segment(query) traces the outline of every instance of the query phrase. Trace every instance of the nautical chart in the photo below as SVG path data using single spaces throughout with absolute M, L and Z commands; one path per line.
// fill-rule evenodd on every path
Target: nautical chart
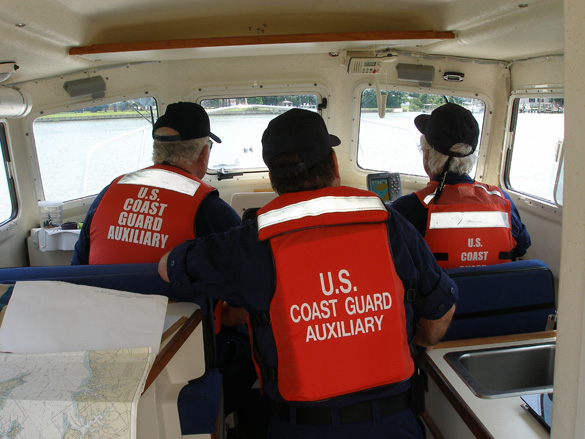
M 101 351 L 74 352 L 54 354 L 0 354 L 0 438 L 33 438 L 37 439 L 60 438 L 71 439 L 132 438 L 136 437 L 136 409 L 139 397 L 144 388 L 146 377 L 151 366 L 153 357 L 150 348 L 135 348 Z

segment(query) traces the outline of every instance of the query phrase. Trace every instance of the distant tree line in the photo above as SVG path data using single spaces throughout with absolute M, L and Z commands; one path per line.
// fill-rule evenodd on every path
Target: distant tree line
M 93 112 L 91 113 L 99 112 L 103 112 L 112 111 L 116 112 L 133 111 L 139 110 L 142 111 L 148 110 L 150 106 L 156 107 L 156 101 L 151 97 L 146 97 L 135 99 L 122 101 L 109 104 L 100 105 L 88 107 L 78 110 L 73 111 L 76 112 Z
M 435 95 L 410 92 L 391 91 L 382 90 L 383 95 L 387 93 L 386 106 L 387 109 L 396 109 L 407 105 L 409 111 L 421 111 L 426 108 L 433 109 L 446 103 L 445 97 L 441 95 Z M 376 93 L 376 89 L 372 88 L 363 90 L 361 102 L 361 108 L 374 109 L 378 107 Z M 462 105 L 467 101 L 473 101 L 470 99 L 449 96 L 447 98 L 448 102 L 453 102 Z
M 317 107 L 317 95 L 294 95 L 284 96 L 264 96 L 252 97 L 230 98 L 222 98 L 210 100 L 206 100 L 201 104 L 206 108 L 219 108 L 237 105 L 261 105 L 280 106 L 282 105 L 294 107 Z

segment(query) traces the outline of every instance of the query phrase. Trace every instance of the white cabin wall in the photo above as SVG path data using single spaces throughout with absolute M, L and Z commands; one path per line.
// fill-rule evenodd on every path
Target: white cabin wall
M 336 56 L 321 54 L 215 58 L 144 63 L 91 71 L 21 83 L 17 86 L 32 97 L 33 109 L 27 117 L 8 121 L 15 165 L 18 170 L 19 200 L 26 214 L 17 221 L 18 233 L 8 233 L 7 242 L 2 244 L 5 251 L 0 262 L 1 266 L 22 266 L 26 257 L 24 238 L 30 229 L 38 226 L 37 202 L 40 198 L 37 169 L 33 164 L 34 151 L 32 125 L 34 119 L 42 115 L 84 107 L 91 104 L 149 95 L 155 97 L 162 111 L 168 104 L 181 100 L 195 100 L 217 92 L 217 88 L 225 88 L 226 92 L 236 89 L 258 93 L 276 86 L 286 89 L 300 84 L 326 91 L 329 107 L 323 112 L 330 131 L 340 137 L 342 144 L 336 148 L 343 184 L 358 187 L 365 187 L 367 171 L 358 168 L 354 159 L 357 154 L 357 123 L 359 100 L 355 90 L 362 84 L 372 84 L 374 76 L 348 75 L 343 52 Z M 498 180 L 506 113 L 508 81 L 503 72 L 504 64 L 446 57 L 424 57 L 401 54 L 395 62 L 386 63 L 387 74 L 379 79 L 381 83 L 388 83 L 389 88 L 484 98 L 488 108 L 482 141 L 483 145 L 477 179 L 493 183 Z M 102 100 L 93 101 L 88 98 L 71 99 L 62 87 L 64 82 L 100 74 L 106 80 L 106 97 Z M 221 181 L 210 180 L 211 184 L 219 188 L 222 198 L 229 202 L 233 193 L 270 189 L 269 176 L 265 173 L 253 177 L 247 176 Z M 431 88 L 421 88 L 416 84 L 397 80 L 395 66 L 397 62 L 430 64 L 436 67 L 436 76 Z M 64 220 L 81 221 L 92 199 L 65 203 Z M 426 184 L 426 179 L 403 176 L 404 193 L 418 189 Z M 465 73 L 465 80 L 460 83 L 446 82 L 441 78 L 444 71 L 456 71 Z
M 564 58 L 562 55 L 555 55 L 513 62 L 510 66 L 511 90 L 528 90 L 557 88 L 563 86 L 565 69 Z
M 156 97 L 162 107 L 176 101 L 205 96 L 207 89 L 225 86 L 230 88 L 241 87 L 260 92 L 263 85 L 289 85 L 313 83 L 325 86 L 329 91 L 329 104 L 326 114 L 329 130 L 342 138 L 342 145 L 336 150 L 345 157 L 341 164 L 343 177 L 347 178 L 350 185 L 363 185 L 361 174 L 352 163 L 353 159 L 350 148 L 356 141 L 353 135 L 353 121 L 354 97 L 354 89 L 361 83 L 373 83 L 373 76 L 348 75 L 343 56 L 334 57 L 324 54 L 273 56 L 220 58 L 146 63 L 96 71 L 20 84 L 27 91 L 33 96 L 34 108 L 26 120 L 30 123 L 43 112 L 63 111 L 77 104 L 92 102 L 86 98 L 71 100 L 62 87 L 65 81 L 101 74 L 106 81 L 106 99 L 119 98 L 131 94 L 148 92 Z M 446 57 L 433 57 L 423 58 L 401 55 L 397 61 L 389 64 L 387 78 L 381 78 L 382 83 L 387 81 L 390 87 L 437 93 L 476 95 L 486 98 L 491 109 L 501 106 L 506 98 L 507 85 L 501 74 L 503 65 L 498 63 L 485 63 Z M 410 83 L 397 80 L 394 66 L 397 62 L 431 64 L 436 67 L 436 77 L 431 89 L 421 88 Z M 503 112 L 492 114 L 483 141 L 491 144 L 494 140 L 500 144 L 500 133 L 493 133 L 493 123 L 501 124 L 505 116 Z M 442 73 L 450 70 L 465 72 L 466 77 L 462 83 L 443 82 Z
M 7 126 L 7 136 L 11 154 L 12 168 L 14 178 L 17 183 L 18 210 L 16 218 L 0 229 L 0 246 L 2 250 L 0 254 L 0 267 L 15 267 L 28 265 L 28 256 L 26 248 L 25 239 L 32 225 L 40 221 L 35 189 L 35 177 L 29 164 L 31 162 L 29 151 L 25 146 L 29 140 L 25 133 L 23 119 L 9 119 L 4 121 Z
M 585 137 L 585 29 L 582 25 L 585 21 L 585 3 L 581 0 L 564 0 L 565 14 L 565 166 L 563 224 L 561 248 L 561 266 L 559 292 L 559 318 L 555 370 L 552 439 L 585 438 L 585 355 L 585 333 L 584 329 L 585 315 L 585 205 L 583 193 L 583 171 L 585 167 L 585 149 L 582 142 Z

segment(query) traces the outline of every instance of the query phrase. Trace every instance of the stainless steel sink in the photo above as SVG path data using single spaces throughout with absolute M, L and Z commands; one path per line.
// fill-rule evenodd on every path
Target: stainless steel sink
M 512 346 L 499 348 L 459 351 L 447 353 L 444 357 L 475 395 L 482 398 L 499 398 L 523 395 L 533 393 L 551 393 L 553 389 L 553 383 L 555 352 L 556 343 L 552 342 L 530 345 Z

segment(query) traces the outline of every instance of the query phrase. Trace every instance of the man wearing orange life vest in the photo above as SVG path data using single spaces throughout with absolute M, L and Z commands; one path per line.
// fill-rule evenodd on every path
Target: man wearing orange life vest
M 464 107 L 449 103 L 435 109 L 430 115 L 420 115 L 415 118 L 415 124 L 421 133 L 421 145 L 424 167 L 430 179 L 426 188 L 400 198 L 391 205 L 416 227 L 425 239 L 441 267 L 448 268 L 489 265 L 511 261 L 525 254 L 530 244 L 530 237 L 513 202 L 505 192 L 496 187 L 474 181 L 468 174 L 478 160 L 475 153 L 478 142 L 479 126 L 473 114 Z
M 336 157 L 332 147 L 340 144 L 339 138 L 329 134 L 321 115 L 308 110 L 292 109 L 272 120 L 262 136 L 263 158 L 269 170 L 272 186 L 280 195 L 257 212 L 257 218 L 223 234 L 215 234 L 180 245 L 164 256 L 159 263 L 160 277 L 172 283 L 174 293 L 187 298 L 198 292 L 242 306 L 248 311 L 255 362 L 263 393 L 273 402 L 274 412 L 268 434 L 268 438 L 423 438 L 423 433 L 413 410 L 410 381 L 414 368 L 409 348 L 411 343 L 430 347 L 440 340 L 449 325 L 457 297 L 456 285 L 438 266 L 421 237 L 406 220 L 389 208 L 372 192 L 341 186 Z
M 153 127 L 153 165 L 118 177 L 96 197 L 87 213 L 72 259 L 72 265 L 99 264 L 116 264 L 157 262 L 166 251 L 189 239 L 227 230 L 241 224 L 239 216 L 218 194 L 217 190 L 201 180 L 206 174 L 213 141 L 221 143 L 220 138 L 211 132 L 209 118 L 204 108 L 196 103 L 179 102 L 168 105 L 165 114 L 158 119 Z M 223 373 L 226 398 L 226 411 L 232 411 L 237 406 L 243 404 L 243 395 L 256 379 L 249 353 L 249 343 L 245 323 L 247 315 L 244 310 L 219 303 L 216 309 L 216 322 L 222 321 L 216 327 L 219 370 Z M 230 377 L 236 375 L 232 385 Z

